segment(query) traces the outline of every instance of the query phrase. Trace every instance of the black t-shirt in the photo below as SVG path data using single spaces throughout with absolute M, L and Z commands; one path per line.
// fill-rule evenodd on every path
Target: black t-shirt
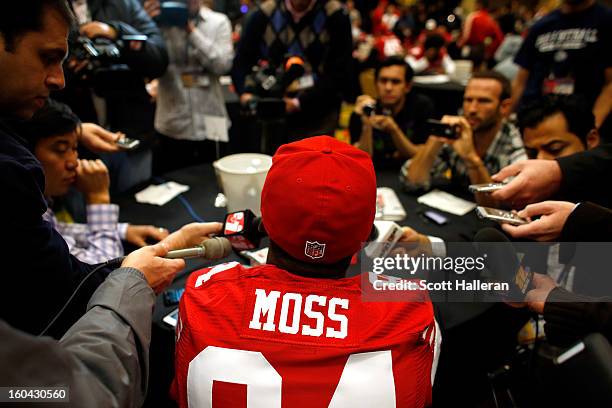
M 428 136 L 426 133 L 426 121 L 434 116 L 434 107 L 433 103 L 429 97 L 413 92 L 407 94 L 403 109 L 393 117 L 397 124 L 411 142 L 417 144 L 425 143 Z M 399 168 L 406 159 L 400 159 L 394 158 L 394 153 L 397 150 L 393 142 L 391 135 L 378 129 L 373 129 L 373 161 L 376 168 Z M 362 128 L 361 116 L 353 112 L 350 118 L 349 129 L 352 144 L 360 140 Z
M 599 4 L 577 13 L 564 14 L 559 10 L 553 11 L 534 24 L 515 58 L 516 63 L 530 72 L 521 102 L 521 104 L 540 97 L 546 80 L 571 78 L 575 81 L 573 94 L 581 94 L 592 107 L 604 84 L 604 70 L 612 65 L 612 10 Z

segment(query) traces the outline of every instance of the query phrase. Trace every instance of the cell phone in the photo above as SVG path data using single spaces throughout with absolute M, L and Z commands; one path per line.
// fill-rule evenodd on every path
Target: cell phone
M 369 116 L 379 115 L 390 116 L 392 115 L 392 111 L 390 109 L 382 107 L 376 104 L 366 104 L 368 105 L 364 105 L 363 110 L 364 115 Z
M 124 137 L 117 140 L 116 143 L 120 148 L 128 150 L 131 150 L 139 146 L 140 142 L 139 140 L 126 137 Z
M 521 225 L 529 223 L 527 219 L 519 217 L 519 216 L 512 212 L 503 210 L 486 207 L 478 206 L 476 209 L 478 216 L 483 219 L 489 219 L 501 223 L 507 223 L 513 225 Z
M 498 190 L 502 188 L 507 184 L 505 183 L 485 183 L 483 184 L 473 184 L 469 186 L 469 191 L 473 193 L 480 192 L 492 192 Z
M 451 125 L 437 121 L 439 120 L 428 119 L 426 123 L 427 133 L 429 135 L 438 136 L 450 139 L 458 139 L 460 136 L 460 131 L 457 125 Z
M 178 319 L 178 309 L 179 308 L 175 309 L 164 317 L 162 320 L 165 323 L 173 327 L 176 327 Z
M 181 288 L 177 289 L 172 289 L 166 290 L 163 294 L 163 299 L 164 305 L 168 307 L 177 305 L 178 304 L 183 293 L 184 292 L 184 288 Z
M 437 212 L 431 210 L 427 210 L 422 213 L 423 216 L 427 219 L 434 222 L 435 224 L 440 225 L 444 225 L 448 223 L 448 218 Z

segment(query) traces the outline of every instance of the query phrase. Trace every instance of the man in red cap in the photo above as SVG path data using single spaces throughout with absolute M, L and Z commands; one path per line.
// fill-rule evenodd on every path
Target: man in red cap
M 327 136 L 318 136 L 281 146 L 275 155 L 262 192 L 261 206 L 262 220 L 271 241 L 267 264 L 249 268 L 234 262 L 195 272 L 189 278 L 180 304 L 177 328 L 175 394 L 181 407 L 282 407 L 307 406 L 318 407 L 378 406 L 383 407 L 421 407 L 431 404 L 431 389 L 439 339 L 431 302 L 363 302 L 360 276 L 345 277 L 352 257 L 369 237 L 375 216 L 376 180 L 371 158 L 365 152 Z

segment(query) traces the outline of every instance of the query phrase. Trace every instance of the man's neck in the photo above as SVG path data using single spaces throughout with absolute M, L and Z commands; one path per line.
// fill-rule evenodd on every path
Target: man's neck
M 589 0 L 573 5 L 574 4 L 563 3 L 560 8 L 563 14 L 567 14 L 576 13 L 585 10 L 589 8 L 593 5 L 595 4 L 595 0 Z
M 406 100 L 406 95 L 403 96 L 395 105 L 386 107 L 384 108 L 390 109 L 392 113 L 392 116 L 395 116 L 404 108 Z
M 287 9 L 291 15 L 295 23 L 298 23 L 314 6 L 316 2 L 316 0 L 311 0 L 310 4 L 303 10 L 296 10 L 291 2 L 291 0 L 284 0 Z
M 317 264 L 307 265 L 300 262 L 293 262 L 288 255 L 278 247 L 274 248 L 273 249 L 271 244 L 268 254 L 267 263 L 274 265 L 279 268 L 296 275 L 311 278 L 335 279 L 344 278 L 346 275 L 346 270 L 347 266 L 338 264 L 330 265 Z
M 478 155 L 482 158 L 484 157 L 494 139 L 499 132 L 503 124 L 503 121 L 498 121 L 500 122 L 488 129 L 480 131 L 475 131 L 473 136 L 474 140 L 474 144 Z

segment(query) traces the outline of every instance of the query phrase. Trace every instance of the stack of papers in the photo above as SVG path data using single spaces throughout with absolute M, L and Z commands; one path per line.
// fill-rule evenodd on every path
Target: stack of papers
M 457 197 L 449 193 L 438 190 L 433 190 L 417 198 L 417 202 L 455 215 L 462 216 L 476 208 L 476 204 L 472 202 Z
M 377 187 L 376 214 L 375 220 L 396 221 L 403 221 L 406 217 L 406 212 L 394 190 L 388 187 Z
M 151 185 L 134 195 L 137 202 L 162 206 L 180 194 L 189 190 L 189 186 L 170 181 L 159 185 Z

